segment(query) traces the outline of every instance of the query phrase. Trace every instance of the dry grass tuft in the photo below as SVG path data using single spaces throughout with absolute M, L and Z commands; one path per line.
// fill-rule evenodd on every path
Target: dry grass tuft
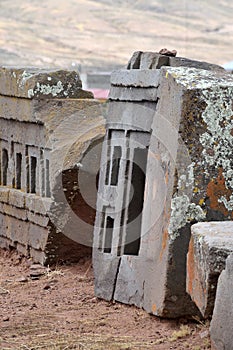
M 190 335 L 191 333 L 191 328 L 190 330 L 189 326 L 185 325 L 181 325 L 180 330 L 176 331 L 174 331 L 169 339 L 170 342 L 173 342 L 179 339 L 184 338 Z

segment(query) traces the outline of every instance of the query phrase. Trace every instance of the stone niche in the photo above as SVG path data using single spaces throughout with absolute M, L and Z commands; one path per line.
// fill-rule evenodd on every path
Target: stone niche
M 107 118 L 107 131 L 102 151 L 101 166 L 94 237 L 93 262 L 95 277 L 95 292 L 97 297 L 136 305 L 157 316 L 172 317 L 202 315 L 186 290 L 186 258 L 190 237 L 190 226 L 198 221 L 228 220 L 232 218 L 232 141 L 233 117 L 232 104 L 233 78 L 220 67 L 206 63 L 188 60 L 183 58 L 166 57 L 160 54 L 136 52 L 127 65 L 127 69 L 112 73 L 109 107 Z
M 78 73 L 74 71 L 54 70 L 41 70 L 34 68 L 24 68 L 0 67 L 0 121 L 1 125 L 0 144 L 0 247 L 7 248 L 15 248 L 23 254 L 40 263 L 49 263 L 60 260 L 75 260 L 91 251 L 93 224 L 95 213 L 95 206 L 88 205 L 81 195 L 80 182 L 83 189 L 94 177 L 99 169 L 99 148 L 95 146 L 100 143 L 105 133 L 104 119 L 101 115 L 101 110 L 99 102 L 93 99 L 92 93 L 82 90 L 82 84 Z M 93 160 L 89 166 L 83 160 L 94 146 Z M 96 201 L 96 191 L 92 191 L 92 202 Z

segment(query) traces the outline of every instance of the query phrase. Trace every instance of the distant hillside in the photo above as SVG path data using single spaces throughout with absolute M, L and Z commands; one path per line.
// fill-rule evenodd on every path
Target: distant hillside
M 96 0 L 13 0 L 0 0 L 0 64 L 22 64 L 70 67 L 79 64 L 86 66 L 94 66 L 104 70 L 117 64 L 125 64 L 133 52 L 137 50 L 157 51 L 164 47 L 178 50 L 179 55 L 220 64 L 233 60 L 233 23 L 232 19 L 233 11 L 233 0 L 146 0 Z

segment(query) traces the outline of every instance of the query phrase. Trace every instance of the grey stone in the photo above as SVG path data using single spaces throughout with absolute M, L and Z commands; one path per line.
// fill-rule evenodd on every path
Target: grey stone
M 9 204 L 15 206 L 19 208 L 25 208 L 25 193 L 12 189 L 11 189 L 9 193 Z
M 114 298 L 116 301 L 120 301 L 126 304 L 133 304 L 139 306 L 137 307 L 142 307 L 144 304 L 144 285 L 145 281 L 138 278 L 142 269 L 141 268 L 142 266 L 145 267 L 145 261 L 141 261 L 144 259 L 139 258 L 133 259 L 129 256 L 122 256 L 120 266 L 117 277 L 116 290 L 115 288 Z M 149 312 L 152 310 L 148 310 Z
M 223 73 L 225 72 L 224 68 L 218 65 L 206 62 L 193 60 L 181 57 L 169 57 L 169 64 L 167 65 L 174 67 L 180 67 L 182 66 L 187 67 L 207 70 L 214 71 L 220 71 L 218 72 Z
M 138 68 L 143 69 L 151 69 L 153 65 L 154 65 L 156 61 L 156 57 L 154 53 L 152 52 L 144 52 L 141 54 L 140 61 L 140 67 Z
M 153 102 L 137 102 L 111 101 L 108 106 L 107 114 L 112 117 L 107 120 L 107 127 L 119 129 L 134 130 L 138 130 L 150 132 L 153 118 L 155 112 L 156 104 Z
M 27 216 L 29 221 L 36 224 L 37 225 L 43 227 L 47 227 L 49 223 L 49 219 L 50 220 L 48 216 L 43 215 L 39 215 L 31 212 L 28 212 Z
M 127 65 L 127 69 L 139 69 L 140 67 L 140 61 L 142 53 L 142 51 L 137 51 L 135 52 L 134 52 Z
M 52 202 L 51 198 L 48 198 L 37 196 L 33 194 L 28 194 L 25 199 L 25 208 L 34 213 L 44 215 L 48 214 L 51 206 Z
M 127 66 L 127 70 L 134 69 L 159 69 L 164 66 L 180 67 L 182 66 L 214 71 L 218 71 L 223 74 L 224 68 L 218 65 L 189 59 L 181 57 L 171 57 L 155 52 L 144 52 L 138 51 L 134 53 Z
M 221 273 L 218 282 L 216 297 L 215 305 L 212 319 L 210 327 L 210 332 L 212 348 L 214 350 L 232 350 L 232 340 L 233 318 L 233 292 L 232 294 L 233 286 L 233 253 L 226 259 L 226 268 Z
M 47 244 L 49 233 L 49 228 L 42 227 L 30 222 L 29 225 L 28 235 L 28 239 L 25 243 L 27 242 L 30 247 L 37 250 L 45 251 L 46 246 Z
M 92 245 L 92 223 L 95 210 L 95 204 L 91 203 L 96 201 L 96 177 L 99 167 L 99 159 L 96 151 L 96 144 L 101 143 L 105 130 L 104 120 L 100 103 L 93 99 L 93 94 L 82 90 L 79 74 L 71 71 L 15 68 L 3 67 L 0 71 L 0 85 L 1 157 L 5 157 L 1 165 L 0 209 L 3 214 L 0 215 L 1 226 L 0 233 L 0 246 L 5 246 L 5 241 L 1 244 L 2 237 L 7 237 L 11 245 L 28 255 L 32 251 L 34 257 L 44 262 L 59 259 L 58 254 L 64 257 L 73 249 L 77 249 L 77 243 L 61 234 L 55 237 L 54 232 L 64 229 L 64 233 L 78 240 L 75 233 L 79 225 L 84 241 L 88 236 L 88 245 Z M 92 159 L 82 172 L 76 164 L 88 163 L 88 153 L 92 154 Z M 72 183 L 66 194 L 63 190 L 63 177 L 65 173 L 66 183 Z M 83 207 L 87 208 L 86 217 L 82 217 Z M 56 211 L 51 213 L 52 204 Z M 88 198 L 84 197 L 88 191 Z M 57 242 L 54 238 L 62 240 Z
M 159 99 L 154 120 L 147 169 L 147 186 L 148 190 L 145 194 L 146 199 L 144 203 L 145 216 L 143 221 L 142 234 L 146 233 L 141 244 L 141 255 L 154 254 L 154 291 L 153 302 L 157 307 L 156 315 L 170 317 L 187 314 L 200 314 L 197 308 L 192 302 L 186 291 L 186 257 L 190 235 L 190 225 L 198 221 L 218 220 L 229 217 L 230 211 L 220 201 L 221 196 L 225 195 L 226 188 L 222 188 L 218 181 L 220 170 L 216 167 L 209 172 L 211 160 L 205 155 L 213 141 L 209 137 L 213 119 L 215 127 L 219 124 L 221 118 L 217 110 L 222 109 L 220 99 L 225 98 L 229 106 L 233 81 L 228 79 L 225 75 L 220 75 L 206 71 L 182 67 L 175 68 L 163 67 L 158 95 Z M 223 149 L 227 147 L 227 158 L 231 149 L 230 142 L 231 136 L 227 132 L 226 143 L 222 139 L 222 133 L 215 132 L 212 136 L 218 140 L 222 148 L 221 152 L 212 155 L 220 165 Z M 223 113 L 227 126 L 230 120 L 230 112 Z M 216 190 L 212 191 L 213 182 L 216 181 Z M 160 197 L 161 207 L 156 201 Z M 204 172 L 204 179 L 199 177 Z M 152 193 L 154 188 L 155 194 L 153 199 Z M 152 213 L 150 207 L 154 208 Z M 161 179 L 160 184 L 157 179 Z
M 44 69 L 38 70 L 38 68 L 23 68 L 5 67 L 1 67 L 0 74 L 0 93 L 1 95 L 25 98 L 68 98 L 66 97 L 75 98 L 81 98 L 81 91 L 82 84 L 78 73 L 74 71 L 69 71 L 50 69 Z M 86 92 L 84 96 L 94 96 Z
M 18 220 L 17 218 L 11 217 L 6 216 L 6 235 L 8 239 L 10 239 L 13 244 L 19 243 L 26 246 L 28 244 L 29 234 L 29 223 L 26 221 Z
M 0 245 L 1 245 L 1 241 L 2 237 L 7 237 L 7 226 L 6 219 L 7 217 L 2 213 L 3 211 L 3 204 L 1 203 L 0 221 L 0 237 L 1 237 L 0 241 Z
M 95 89 L 104 89 L 108 90 L 110 87 L 110 72 L 87 72 L 86 77 L 86 86 L 87 84 L 88 88 Z
M 131 101 L 156 101 L 157 99 L 157 89 L 155 88 L 147 87 L 149 88 L 145 88 L 125 87 L 111 86 L 109 94 L 109 98 L 110 100 Z
M 19 219 L 25 221 L 28 219 L 27 211 L 24 209 L 18 208 L 14 206 L 9 205 L 5 203 L 3 206 L 3 211 L 1 211 L 5 214 Z
M 97 211 L 94 234 L 94 248 L 98 251 L 93 260 L 94 271 L 104 265 L 104 261 L 108 261 L 107 272 L 104 268 L 99 279 L 99 273 L 95 273 L 95 292 L 101 297 L 139 306 L 155 315 L 165 317 L 196 316 L 201 317 L 200 311 L 186 291 L 186 262 L 192 224 L 199 221 L 228 220 L 231 214 L 232 206 L 230 199 L 233 187 L 229 160 L 232 154 L 231 129 L 233 81 L 231 76 L 201 69 L 182 67 L 161 67 L 158 91 L 158 99 L 154 103 L 155 115 L 148 114 L 148 102 L 139 103 L 124 101 L 110 101 L 107 119 L 107 131 L 103 145 L 97 205 Z M 141 171 L 137 173 L 135 162 L 141 169 L 146 178 L 139 181 Z M 111 262 L 120 258 L 119 266 L 111 269 Z M 112 281 L 114 285 L 105 292 L 106 284 Z M 143 154 L 140 160 L 133 157 L 136 152 Z M 147 120 L 145 129 L 139 121 L 143 119 Z M 142 54 L 134 56 L 139 60 Z M 148 62 L 154 56 L 149 54 Z M 124 104 L 127 111 L 124 116 Z
M 0 202 L 4 203 L 8 203 L 9 199 L 9 189 L 7 188 L 0 187 Z
M 152 69 L 159 69 L 163 66 L 169 66 L 169 58 L 166 56 L 162 55 L 158 55 L 154 65 L 153 64 Z
M 114 86 L 135 87 L 158 87 L 159 81 L 159 75 L 160 75 L 158 70 L 155 70 L 152 72 L 147 69 L 141 70 L 143 69 L 135 70 L 131 69 L 133 70 L 127 70 L 113 71 L 111 75 L 111 84 Z
M 0 247 L 3 249 L 8 249 L 13 246 L 14 246 L 14 243 L 9 239 L 0 235 Z
M 16 248 L 18 252 L 26 257 L 29 257 L 29 253 L 27 245 L 22 245 L 24 244 L 17 243 L 16 246 Z
M 32 259 L 35 263 L 41 263 L 39 264 L 44 265 L 47 261 L 47 257 L 44 251 L 33 249 L 35 248 L 30 247 L 29 252 L 29 254 Z
M 190 242 L 187 260 L 187 291 L 200 310 L 204 318 L 207 318 L 211 316 L 213 311 L 218 278 L 220 273 L 225 267 L 225 261 L 227 257 L 233 250 L 233 222 L 229 221 L 230 222 L 221 222 L 199 223 L 192 226 L 192 236 Z
M 102 259 L 98 259 L 98 255 L 99 255 L 98 251 L 94 247 L 93 252 L 93 260 L 95 263 L 95 268 L 94 272 L 96 284 L 95 282 L 95 295 L 100 298 L 102 298 L 109 301 L 113 299 L 113 297 L 115 289 L 115 277 L 119 268 L 120 260 L 119 256 L 114 258 L 115 259 L 109 258 L 108 254 Z

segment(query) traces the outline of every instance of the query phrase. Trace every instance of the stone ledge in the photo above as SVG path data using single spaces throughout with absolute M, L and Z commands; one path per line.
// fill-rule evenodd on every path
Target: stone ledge
M 11 205 L 5 203 L 2 206 L 0 202 L 0 210 L 3 214 L 8 215 L 12 217 L 14 217 L 23 221 L 25 221 L 29 218 L 28 217 L 27 213 L 28 214 L 26 210 L 22 208 L 18 208 Z
M 81 89 L 82 85 L 79 74 L 74 71 L 68 71 L 56 69 L 41 69 L 34 67 L 28 68 L 0 67 L 0 95 L 32 99 L 33 98 L 68 98 L 66 97 L 75 98 L 80 98 L 80 91 L 85 92 Z M 89 96 L 93 96 L 92 94 L 84 92 Z
M 5 187 L 0 187 L 0 202 L 4 203 L 8 203 L 9 201 L 9 190 L 10 192 L 9 188 Z
M 25 208 L 25 199 L 26 193 L 22 192 L 19 190 L 14 189 L 10 189 L 9 192 L 9 204 L 16 207 L 21 208 Z
M 160 71 L 158 70 L 121 70 L 117 71 L 114 71 L 111 75 L 111 84 L 115 86 L 134 87 L 148 88 L 149 87 L 158 87 L 159 83 Z
M 30 211 L 38 214 L 45 215 L 49 212 L 51 204 L 52 204 L 52 199 L 47 197 L 41 197 L 34 194 L 26 194 L 25 199 L 25 207 Z
M 109 100 L 130 101 L 157 101 L 157 88 L 151 87 L 144 88 L 136 87 L 125 87 L 111 86 L 111 88 L 109 94 Z

